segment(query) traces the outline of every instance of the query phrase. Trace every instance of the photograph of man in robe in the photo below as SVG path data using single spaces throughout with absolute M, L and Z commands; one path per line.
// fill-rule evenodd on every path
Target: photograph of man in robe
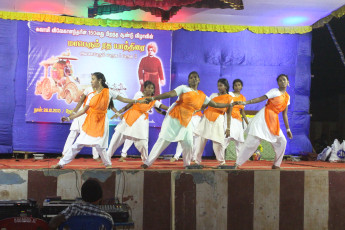
M 146 81 L 150 81 L 154 83 L 155 87 L 155 95 L 161 94 L 161 86 L 165 86 L 165 78 L 163 72 L 162 64 L 160 59 L 155 56 L 157 52 L 157 44 L 153 42 L 150 42 L 147 46 L 147 56 L 142 58 L 140 62 L 138 70 L 138 74 L 139 82 L 141 86 L 140 91 L 143 91 L 144 87 L 144 82 Z

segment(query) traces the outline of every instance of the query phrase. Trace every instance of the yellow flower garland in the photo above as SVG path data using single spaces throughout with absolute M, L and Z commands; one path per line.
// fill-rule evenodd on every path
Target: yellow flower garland
M 219 32 L 234 33 L 247 30 L 257 34 L 304 34 L 312 31 L 312 26 L 280 27 L 251 26 L 223 25 L 208 24 L 186 23 L 172 23 L 150 22 L 137 21 L 115 20 L 105 19 L 83 18 L 72 17 L 44 14 L 28 13 L 14 12 L 0 11 L 0 18 L 3 19 L 13 20 L 34 21 L 43 22 L 62 23 L 80 25 L 112 27 L 134 28 L 139 29 L 138 28 L 160 30 L 173 30 L 184 29 L 190 31 L 200 31 Z

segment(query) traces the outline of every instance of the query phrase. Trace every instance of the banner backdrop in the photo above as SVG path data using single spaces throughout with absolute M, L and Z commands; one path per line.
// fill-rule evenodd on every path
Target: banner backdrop
M 91 72 L 103 72 L 110 88 L 119 92 L 122 97 L 132 98 L 139 90 L 143 91 L 143 82 L 150 79 L 156 86 L 155 94 L 170 91 L 170 67 L 172 36 L 172 31 L 100 27 L 84 26 L 65 24 L 37 22 L 29 22 L 29 47 L 26 106 L 26 121 L 39 122 L 60 122 L 62 116 L 68 116 L 75 107 L 84 90 L 91 85 Z M 159 127 L 164 117 L 152 109 L 150 117 L 150 126 Z M 120 110 L 125 104 L 114 100 L 115 107 Z M 161 101 L 169 107 L 169 99 Z M 112 120 L 110 124 L 116 124 L 121 120 Z M 109 110 L 108 116 L 109 118 L 115 113 Z

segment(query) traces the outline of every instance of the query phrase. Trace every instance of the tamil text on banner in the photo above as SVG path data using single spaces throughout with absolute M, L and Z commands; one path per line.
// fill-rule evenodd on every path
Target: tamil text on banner
M 97 26 L 86 26 L 67 24 L 36 22 L 29 22 L 30 35 L 27 86 L 26 121 L 39 122 L 60 122 L 62 116 L 69 115 L 77 104 L 85 89 L 91 86 L 91 72 L 102 72 L 105 76 L 110 89 L 118 91 L 122 97 L 133 98 L 137 91 L 143 91 L 143 84 L 147 79 L 155 83 L 155 94 L 163 93 L 170 91 L 171 31 L 103 27 Z M 149 119 L 151 126 L 160 126 L 164 117 L 152 109 Z M 116 109 L 120 109 L 127 104 L 114 100 Z M 161 101 L 169 107 L 169 99 Z M 114 125 L 120 121 L 115 119 L 110 122 Z M 115 112 L 109 111 L 108 117 L 112 116 Z

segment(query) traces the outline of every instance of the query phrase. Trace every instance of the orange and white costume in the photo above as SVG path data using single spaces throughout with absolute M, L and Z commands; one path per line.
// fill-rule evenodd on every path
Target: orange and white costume
M 196 113 L 195 113 L 192 118 L 191 121 L 193 128 L 193 130 L 195 130 L 200 122 L 201 119 L 203 115 L 201 111 L 200 111 Z M 196 147 L 196 146 L 199 142 L 199 136 L 193 133 L 193 151 L 192 161 L 196 160 L 195 159 L 195 155 L 194 155 Z M 177 161 L 179 158 L 182 154 L 183 150 L 180 142 L 178 142 L 176 149 L 175 155 L 172 157 L 175 158 Z
M 268 98 L 268 100 L 265 107 L 260 110 L 256 115 L 250 122 L 247 128 L 248 135 L 243 146 L 241 148 L 237 159 L 236 164 L 240 166 L 241 165 L 250 158 L 250 157 L 255 151 L 259 145 L 261 140 L 265 140 L 271 143 L 274 150 L 276 154 L 274 162 L 274 165 L 279 167 L 282 161 L 285 151 L 287 142 L 285 137 L 283 133 L 280 128 L 278 114 L 283 111 L 290 103 L 290 96 L 286 93 L 281 93 L 278 88 L 274 88 L 265 94 Z
M 122 121 L 116 126 L 115 131 L 112 137 L 109 147 L 107 151 L 107 156 L 110 158 L 119 146 L 121 146 L 125 141 L 129 141 L 125 147 L 129 148 L 128 144 L 132 144 L 133 142 L 136 147 L 141 154 L 141 157 L 144 162 L 148 156 L 148 142 L 149 126 L 148 111 L 153 107 L 159 108 L 162 103 L 156 100 L 146 104 L 135 103 L 124 115 Z M 135 100 L 143 98 L 143 93 L 139 91 L 134 97 L 134 101 Z M 127 156 L 127 150 L 121 154 L 124 158 Z
M 226 138 L 224 142 L 225 151 L 231 140 L 234 140 L 236 149 L 236 155 L 238 156 L 240 149 L 244 142 L 244 131 L 242 121 L 242 117 L 240 111 L 242 109 L 244 109 L 244 105 L 234 105 L 232 111 L 231 116 L 230 133 L 230 137 Z M 246 101 L 246 99 L 241 93 L 240 95 L 236 97 L 233 92 L 228 93 L 233 97 L 233 102 L 238 101 Z
M 196 110 L 200 110 L 203 104 L 208 104 L 211 99 L 205 95 L 202 91 L 198 90 L 196 91 L 186 85 L 182 85 L 174 89 L 176 93 L 179 98 L 173 105 L 171 105 L 164 120 L 162 124 L 161 131 L 158 139 L 152 149 L 147 160 L 143 163 L 148 166 L 152 165 L 164 149 L 172 142 L 180 142 L 182 146 L 183 152 L 183 160 L 185 166 L 189 165 L 192 157 L 193 143 L 193 126 L 191 122 L 190 122 L 195 111 Z
M 200 165 L 202 156 L 207 140 L 213 140 L 213 149 L 215 153 L 216 157 L 220 164 L 225 164 L 224 151 L 224 145 L 226 126 L 224 126 L 224 122 L 226 125 L 225 114 L 228 108 L 220 108 L 208 107 L 204 112 L 204 116 L 195 131 L 196 135 L 200 136 L 200 140 L 198 145 L 195 151 L 196 163 Z M 213 93 L 210 97 L 214 102 L 221 103 L 229 104 L 232 102 L 232 98 L 229 94 L 219 95 L 217 93 Z
M 104 88 L 100 93 L 96 94 L 96 92 L 89 94 L 88 99 L 86 103 L 89 107 L 86 118 L 83 124 L 81 132 L 79 136 L 75 142 L 59 162 L 58 165 L 63 166 L 71 162 L 79 152 L 84 146 L 91 147 L 95 147 L 103 162 L 105 166 L 111 165 L 109 158 L 104 155 L 105 150 L 108 146 L 109 132 L 109 122 L 106 114 L 109 104 L 110 100 L 118 98 L 117 97 L 119 94 L 107 88 Z
M 69 150 L 77 137 L 80 133 L 82 129 L 82 126 L 84 122 L 87 115 L 86 113 L 73 120 L 70 127 L 70 132 L 66 140 L 62 154 L 63 156 Z M 93 91 L 92 87 L 89 87 L 85 89 L 83 93 L 86 97 L 82 106 L 80 107 L 79 111 L 82 110 L 85 105 L 89 94 L 93 92 Z M 92 148 L 92 150 L 93 158 L 96 159 L 99 157 L 98 152 L 97 153 L 96 149 Z

